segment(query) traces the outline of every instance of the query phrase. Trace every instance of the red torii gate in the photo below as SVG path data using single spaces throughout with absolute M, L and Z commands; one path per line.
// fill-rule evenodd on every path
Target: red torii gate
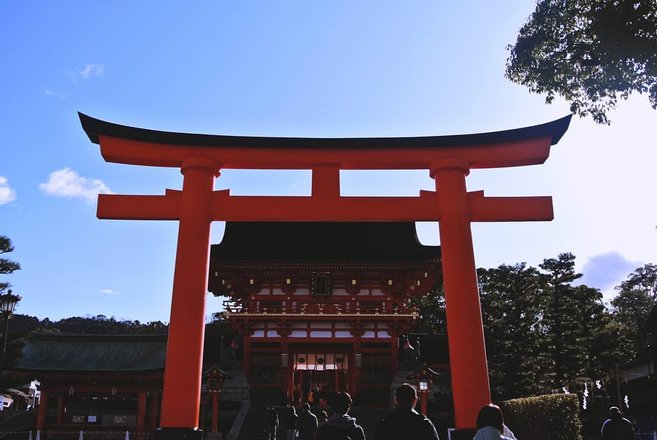
M 99 195 L 97 215 L 101 219 L 179 220 L 179 227 L 161 415 L 162 434 L 188 437 L 198 426 L 211 221 L 439 221 L 455 419 L 456 428 L 474 428 L 478 410 L 490 401 L 489 381 L 470 223 L 486 221 L 527 221 L 552 220 L 552 197 L 485 197 L 483 191 L 467 192 L 465 179 L 471 169 L 522 166 L 543 163 L 549 155 L 550 147 L 558 142 L 568 128 L 571 116 L 536 126 L 497 132 L 465 135 L 393 138 L 299 138 L 204 135 L 156 131 L 114 124 L 79 114 L 82 126 L 92 142 L 100 145 L 101 154 L 107 162 L 179 168 L 184 176 L 182 191 L 167 189 L 164 196 L 142 195 Z M 229 190 L 214 191 L 214 181 L 221 169 L 312 169 L 312 196 L 231 196 Z M 436 182 L 436 191 L 421 191 L 418 197 L 344 197 L 340 195 L 340 169 L 364 170 L 379 169 L 428 169 Z

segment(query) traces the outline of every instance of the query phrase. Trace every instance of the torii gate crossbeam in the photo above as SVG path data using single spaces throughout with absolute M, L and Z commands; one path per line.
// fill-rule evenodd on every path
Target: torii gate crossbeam
M 542 164 L 568 127 L 570 116 L 542 125 L 491 133 L 449 136 L 392 138 L 277 138 L 203 135 L 155 131 L 108 123 L 80 114 L 81 124 L 92 142 L 100 144 L 101 152 L 107 162 L 179 168 L 184 176 L 182 191 L 167 190 L 162 196 L 99 195 L 98 218 L 144 220 L 179 220 L 179 229 L 161 415 L 162 433 L 174 437 L 188 437 L 198 428 L 210 231 L 211 221 L 438 221 L 442 251 L 455 422 L 457 428 L 474 428 L 478 409 L 490 401 L 488 374 L 470 223 L 484 221 L 532 221 L 553 219 L 551 197 L 485 197 L 483 192 L 466 192 L 466 177 L 471 169 Z M 312 195 L 304 197 L 231 196 L 229 191 L 213 191 L 214 181 L 221 169 L 312 169 Z M 340 195 L 339 173 L 340 169 L 427 169 L 436 182 L 436 191 L 422 191 L 418 197 L 344 197 Z

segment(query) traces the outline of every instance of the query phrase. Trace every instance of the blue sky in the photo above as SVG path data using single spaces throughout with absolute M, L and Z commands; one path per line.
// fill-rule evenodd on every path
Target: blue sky
M 101 314 L 119 319 L 168 320 L 177 223 L 97 220 L 95 216 L 96 193 L 163 194 L 165 188 L 181 188 L 182 178 L 177 170 L 106 164 L 80 127 L 76 111 L 116 123 L 160 130 L 217 134 L 320 137 L 437 135 L 493 131 L 543 123 L 569 114 L 566 102 L 544 105 L 544 98 L 506 80 L 503 75 L 508 46 L 535 6 L 530 0 L 440 2 L 430 1 L 378 1 L 102 2 L 62 1 L 0 2 L 0 51 L 4 58 L 0 74 L 0 234 L 10 236 L 16 249 L 9 257 L 21 263 L 23 269 L 5 278 L 23 298 L 17 312 L 54 319 L 76 315 Z M 574 252 L 587 283 L 608 293 L 636 267 L 656 260 L 657 236 L 655 118 L 646 96 L 633 96 L 611 114 L 612 126 L 601 126 L 577 117 L 545 165 L 513 169 L 473 171 L 467 180 L 470 191 L 484 189 L 488 195 L 552 195 L 556 218 L 553 222 L 473 224 L 477 266 L 487 267 L 524 261 L 534 265 L 561 252 Z M 225 171 L 217 181 L 216 189 L 229 188 L 235 194 L 309 194 L 310 172 Z M 342 176 L 342 194 L 415 195 L 434 186 L 426 171 L 400 172 L 345 172 Z M 418 226 L 423 242 L 438 243 L 437 225 L 423 224 Z M 220 309 L 220 300 L 208 296 L 208 314 Z M 220 241 L 224 225 L 214 223 L 213 242 Z

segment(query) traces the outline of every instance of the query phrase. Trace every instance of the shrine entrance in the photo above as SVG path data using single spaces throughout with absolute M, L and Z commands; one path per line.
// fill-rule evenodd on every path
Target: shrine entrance
M 313 351 L 308 350 L 307 344 L 302 344 L 298 348 L 290 347 L 294 352 L 292 356 L 293 360 L 292 368 L 289 374 L 291 374 L 292 391 L 291 395 L 296 402 L 312 401 L 318 403 L 320 397 L 325 399 L 328 395 L 344 391 L 350 391 L 349 377 L 350 367 L 353 362 L 348 361 L 352 354 L 344 350 L 344 344 L 332 347 L 328 344 L 324 346 L 319 346 Z M 313 396 L 308 395 L 312 390 Z
M 302 354 L 295 354 L 295 364 L 293 369 L 293 373 L 294 394 L 295 400 L 308 401 L 312 400 L 316 403 L 319 396 L 329 393 L 337 393 L 343 391 L 348 391 L 348 376 L 349 372 L 348 365 L 348 354 L 341 354 L 304 353 Z M 315 394 L 312 398 L 308 398 L 311 391 Z
M 384 138 L 285 138 L 205 135 L 163 132 L 113 124 L 80 114 L 82 126 L 92 142 L 99 144 L 104 159 L 110 163 L 179 168 L 184 176 L 182 190 L 167 190 L 163 196 L 99 194 L 97 216 L 104 219 L 179 220 L 179 230 L 161 414 L 161 436 L 200 437 L 198 432 L 205 316 L 205 298 L 207 291 L 211 222 L 216 221 L 271 222 L 378 222 L 439 221 L 455 423 L 457 428 L 474 428 L 479 409 L 491 400 L 470 222 L 528 221 L 551 220 L 553 216 L 551 197 L 486 197 L 483 191 L 467 192 L 466 179 L 471 169 L 497 168 L 542 164 L 548 158 L 551 146 L 557 143 L 568 128 L 571 116 L 541 125 L 497 132 L 466 135 Z M 219 176 L 221 169 L 247 169 L 312 170 L 312 196 L 232 196 L 229 190 L 214 191 L 215 178 Z M 426 169 L 435 181 L 435 191 L 421 191 L 418 197 L 344 197 L 340 191 L 340 170 L 399 170 Z

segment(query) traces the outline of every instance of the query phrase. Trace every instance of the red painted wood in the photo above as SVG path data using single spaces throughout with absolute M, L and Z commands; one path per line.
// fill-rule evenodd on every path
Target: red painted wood
M 219 394 L 215 393 L 216 394 L 212 394 L 212 404 L 211 427 L 211 432 L 216 433 L 218 432 L 219 424 Z
M 210 202 L 217 168 L 214 163 L 203 159 L 192 158 L 184 163 L 182 170 L 184 177 L 180 214 L 179 232 L 174 277 L 167 353 L 162 400 L 161 428 L 197 428 L 199 419 L 205 315 L 205 296 L 207 292 L 207 276 L 209 264 L 210 216 Z
M 215 191 L 212 195 L 211 219 L 215 221 L 435 221 L 441 218 L 438 196 L 435 192 L 423 191 L 419 197 L 362 197 L 276 196 L 230 196 L 227 191 Z M 552 197 L 484 197 L 483 191 L 468 193 L 469 220 L 475 222 L 526 221 L 549 220 L 553 219 Z M 167 196 L 121 195 L 99 195 L 97 218 L 108 219 L 153 220 L 179 220 L 181 193 L 169 190 Z
M 489 383 L 484 338 L 471 231 L 468 218 L 469 210 L 465 179 L 468 172 L 467 162 L 457 159 L 437 163 L 432 170 L 440 197 L 439 204 L 441 213 L 440 234 L 445 292 L 447 327 L 451 368 L 451 373 L 456 428 L 470 428 L 476 426 L 476 419 L 479 409 L 490 402 Z
M 212 220 L 275 221 L 370 221 L 439 220 L 443 260 L 456 423 L 457 428 L 473 427 L 478 409 L 490 401 L 490 397 L 470 225 L 471 221 L 512 221 L 549 220 L 553 216 L 551 198 L 487 198 L 480 192 L 468 194 L 465 188 L 465 177 L 470 169 L 506 167 L 539 164 L 547 159 L 554 136 L 561 137 L 568 124 L 558 133 L 534 131 L 536 137 L 516 141 L 489 143 L 496 137 L 473 135 L 471 139 L 482 139 L 483 145 L 455 146 L 442 145 L 406 148 L 410 141 L 389 144 L 386 148 L 334 148 L 340 141 L 325 143 L 328 148 L 241 148 L 237 147 L 176 145 L 116 137 L 126 133 L 134 133 L 135 129 L 115 126 L 104 134 L 91 132 L 92 141 L 100 143 L 101 153 L 107 162 L 181 168 L 185 177 L 182 192 L 169 191 L 163 196 L 132 196 L 100 195 L 98 207 L 98 218 L 180 220 L 161 418 L 161 427 L 197 428 L 199 414 L 201 369 L 210 226 Z M 220 169 L 313 169 L 312 197 L 233 197 L 227 191 L 213 192 L 214 173 Z M 339 169 L 351 170 L 428 169 L 435 173 L 437 192 L 421 192 L 420 197 L 339 197 Z M 355 367 L 349 388 L 356 395 L 360 369 Z M 354 353 L 361 353 L 358 337 L 354 344 Z M 244 355 L 248 359 L 249 347 L 245 344 Z M 179 135 L 177 139 L 199 139 Z
M 48 408 L 48 403 L 49 391 L 42 389 L 41 391 L 37 413 L 36 424 L 36 428 L 38 431 L 42 431 L 46 429 L 46 423 Z
M 432 164 L 444 159 L 459 157 L 467 161 L 470 168 L 493 168 L 541 164 L 548 158 L 553 135 L 514 142 L 463 147 L 409 148 L 363 149 L 332 148 L 314 149 L 290 148 L 228 148 L 217 146 L 211 148 L 150 143 L 101 135 L 99 137 L 102 155 L 107 162 L 179 168 L 186 159 L 191 157 L 204 158 L 220 163 L 222 169 L 311 169 L 321 166 L 334 166 L 340 169 L 358 170 L 395 169 L 430 169 Z
M 137 434 L 143 434 L 145 431 L 146 409 L 147 403 L 147 396 L 145 391 L 139 391 L 138 396 L 137 408 L 136 429 Z

